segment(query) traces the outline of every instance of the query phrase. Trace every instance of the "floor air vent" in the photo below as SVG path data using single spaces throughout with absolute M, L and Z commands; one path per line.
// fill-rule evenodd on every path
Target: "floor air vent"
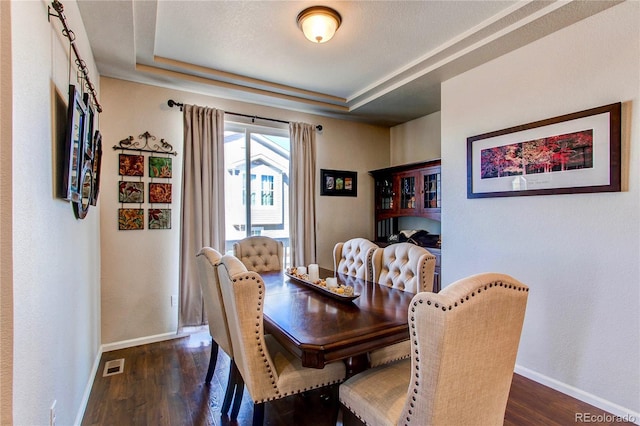
M 103 373 L 103 377 L 111 376 L 122 373 L 124 368 L 124 358 L 120 359 L 112 360 L 106 362 Z

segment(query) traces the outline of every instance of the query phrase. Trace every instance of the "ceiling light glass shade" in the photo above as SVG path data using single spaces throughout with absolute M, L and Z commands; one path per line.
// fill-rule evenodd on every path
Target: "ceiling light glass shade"
M 307 39 L 315 43 L 323 43 L 331 39 L 341 24 L 341 17 L 338 12 L 330 8 L 323 6 L 314 6 L 301 11 L 297 18 L 298 25 Z

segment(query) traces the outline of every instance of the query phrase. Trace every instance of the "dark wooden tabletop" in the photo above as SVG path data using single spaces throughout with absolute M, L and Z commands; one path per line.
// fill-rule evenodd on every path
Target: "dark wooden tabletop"
M 408 309 L 414 294 L 402 291 L 341 274 L 337 274 L 338 282 L 353 286 L 356 293 L 361 295 L 354 300 L 348 302 L 335 300 L 314 289 L 289 278 L 282 272 L 260 273 L 266 284 L 266 297 L 264 307 L 265 331 L 272 334 L 282 345 L 300 358 L 304 367 L 323 368 L 326 363 L 366 356 L 369 351 L 408 339 Z M 332 271 L 321 269 L 320 277 L 334 276 Z

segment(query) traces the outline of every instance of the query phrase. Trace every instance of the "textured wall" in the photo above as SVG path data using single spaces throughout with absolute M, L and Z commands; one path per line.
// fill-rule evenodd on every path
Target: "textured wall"
M 443 172 L 443 285 L 470 274 L 488 271 L 509 273 L 529 285 L 531 290 L 517 364 L 535 378 L 576 394 L 592 403 L 623 413 L 625 409 L 640 412 L 640 337 L 639 332 L 640 182 L 640 107 L 640 2 L 623 3 L 450 80 L 442 84 L 442 146 Z M 617 193 L 583 194 L 477 199 L 466 199 L 466 137 L 612 103 L 623 101 L 624 174 L 627 190 Z
M 55 155 L 57 143 L 53 126 L 56 96 L 68 100 L 69 46 L 60 33 L 62 26 L 56 19 L 47 20 L 47 3 L 43 1 L 12 2 L 13 122 L 12 151 L 13 171 L 13 288 L 14 292 L 13 425 L 49 425 L 49 409 L 56 400 L 57 424 L 66 425 L 73 424 L 83 403 L 85 392 L 100 345 L 99 268 L 99 209 L 93 207 L 84 221 L 76 220 L 70 203 L 56 197 L 58 184 Z M 76 34 L 76 42 L 99 90 L 99 79 L 76 4 L 72 1 L 64 1 L 65 12 L 70 27 Z

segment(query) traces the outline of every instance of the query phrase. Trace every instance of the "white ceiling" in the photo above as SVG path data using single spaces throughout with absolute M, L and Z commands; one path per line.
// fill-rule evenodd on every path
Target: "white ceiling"
M 440 110 L 440 82 L 616 4 L 617 1 L 498 1 L 478 0 L 456 1 L 199 1 L 175 0 L 77 0 L 100 75 L 260 104 L 387 125 L 395 125 Z M 300 10 L 313 5 L 331 6 L 342 15 L 342 24 L 333 39 L 324 44 L 315 44 L 306 40 L 295 22 Z

